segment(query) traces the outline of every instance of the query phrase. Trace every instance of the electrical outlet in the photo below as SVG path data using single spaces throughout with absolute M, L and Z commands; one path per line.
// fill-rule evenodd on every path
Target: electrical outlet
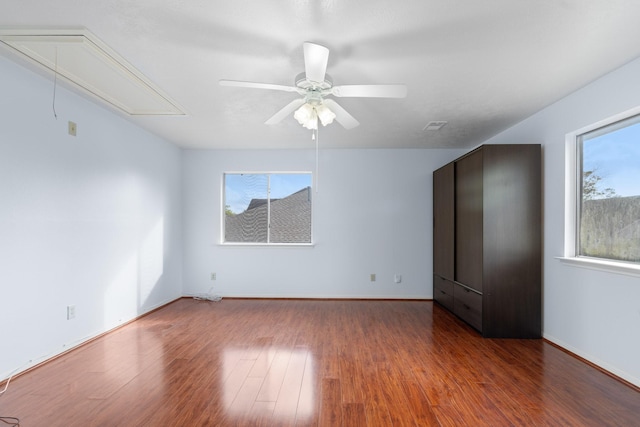
M 76 136 L 77 132 L 77 125 L 75 122 L 69 121 L 68 124 L 68 131 L 69 135 L 74 136 Z
M 216 276 L 217 277 L 215 272 L 212 272 L 211 275 L 211 280 L 214 281 L 216 280 Z
M 397 272 L 394 276 L 394 282 L 397 284 L 402 282 L 402 275 L 398 273 Z
M 71 305 L 67 306 L 67 320 L 69 320 L 74 319 L 76 314 L 75 309 L 75 305 Z
M 370 280 L 371 282 L 375 282 L 376 280 L 376 275 L 375 273 L 371 273 L 370 276 Z

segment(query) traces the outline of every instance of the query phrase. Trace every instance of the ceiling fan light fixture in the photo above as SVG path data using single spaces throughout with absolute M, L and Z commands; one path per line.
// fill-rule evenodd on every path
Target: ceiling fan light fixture
M 311 130 L 318 130 L 318 118 L 324 127 L 332 123 L 336 116 L 336 114 L 327 107 L 322 104 L 312 105 L 314 104 L 306 103 L 295 111 L 294 118 L 304 127 Z
M 323 126 L 327 126 L 327 125 L 332 123 L 336 116 L 336 114 L 323 104 L 318 104 L 315 108 L 317 115 L 321 122 Z
M 296 110 L 294 114 L 294 118 L 304 127 L 311 130 L 317 130 L 318 115 L 315 108 L 308 103 L 306 103 Z

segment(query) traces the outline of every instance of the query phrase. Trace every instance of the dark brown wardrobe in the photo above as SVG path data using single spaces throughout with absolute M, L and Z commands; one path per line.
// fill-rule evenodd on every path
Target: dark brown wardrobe
M 539 338 L 541 334 L 541 258 L 542 244 L 541 169 L 541 146 L 537 144 L 519 145 L 484 145 L 435 171 L 433 175 L 434 235 L 433 259 L 434 273 L 434 300 L 476 329 L 485 337 L 506 338 Z

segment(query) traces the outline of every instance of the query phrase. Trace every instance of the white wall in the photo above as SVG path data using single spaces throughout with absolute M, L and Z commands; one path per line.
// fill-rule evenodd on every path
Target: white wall
M 57 120 L 52 113 L 53 82 L 0 57 L 0 303 L 0 341 L 2 345 L 0 360 L 0 378 L 6 378 L 12 371 L 24 369 L 171 300 L 181 296 L 181 203 L 180 194 L 181 154 L 178 148 L 142 130 L 116 115 L 58 86 L 56 97 Z M 68 120 L 78 123 L 77 138 L 67 135 Z M 66 320 L 66 305 L 76 305 L 76 319 Z
M 315 150 L 233 151 L 209 151 L 187 150 L 183 152 L 184 288 L 185 294 L 207 293 L 213 285 L 213 293 L 224 296 L 261 297 L 432 298 L 432 171 L 463 153 L 459 150 L 320 150 L 318 192 L 313 194 L 314 247 L 244 247 L 220 245 L 221 198 L 222 174 L 226 171 L 313 171 L 315 167 Z M 402 273 L 402 282 L 396 285 L 393 280 L 394 273 Z M 377 275 L 377 282 L 370 282 L 370 272 Z M 210 281 L 211 272 L 217 272 L 217 281 Z
M 12 351 L 3 351 L 0 360 L 0 378 L 77 344 L 176 297 L 210 291 L 225 296 L 411 298 L 430 298 L 432 265 L 432 170 L 462 154 L 462 150 L 321 150 L 319 193 L 314 194 L 315 246 L 311 248 L 229 247 L 220 245 L 221 176 L 224 171 L 314 170 L 314 150 L 278 151 L 182 151 L 156 137 L 100 107 L 58 87 L 56 121 L 52 111 L 52 83 L 0 57 L 0 326 L 0 342 Z M 554 258 L 563 254 L 564 218 L 564 134 L 640 104 L 640 59 L 604 77 L 484 143 L 542 143 L 544 156 L 544 336 L 640 386 L 640 278 L 566 266 Z M 67 120 L 78 122 L 78 137 L 67 136 Z M 66 305 L 76 305 L 77 319 L 66 321 Z M 393 273 L 402 273 L 403 283 L 393 284 Z M 378 275 L 376 283 L 369 282 L 370 272 Z M 210 273 L 216 272 L 219 280 L 209 281 Z
M 563 257 L 565 212 L 564 207 L 565 134 L 640 105 L 640 60 L 636 60 L 552 105 L 526 120 L 486 142 L 490 144 L 507 143 L 543 143 L 544 175 L 544 297 L 543 331 L 546 338 L 597 364 L 635 384 L 640 386 L 640 278 L 570 266 L 562 263 L 554 257 Z

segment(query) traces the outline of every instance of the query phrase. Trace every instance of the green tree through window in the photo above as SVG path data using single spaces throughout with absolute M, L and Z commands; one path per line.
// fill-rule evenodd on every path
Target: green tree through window
M 640 262 L 640 116 L 634 116 L 591 131 L 577 137 L 581 176 L 579 194 L 576 251 L 578 256 L 582 256 L 629 262 Z

